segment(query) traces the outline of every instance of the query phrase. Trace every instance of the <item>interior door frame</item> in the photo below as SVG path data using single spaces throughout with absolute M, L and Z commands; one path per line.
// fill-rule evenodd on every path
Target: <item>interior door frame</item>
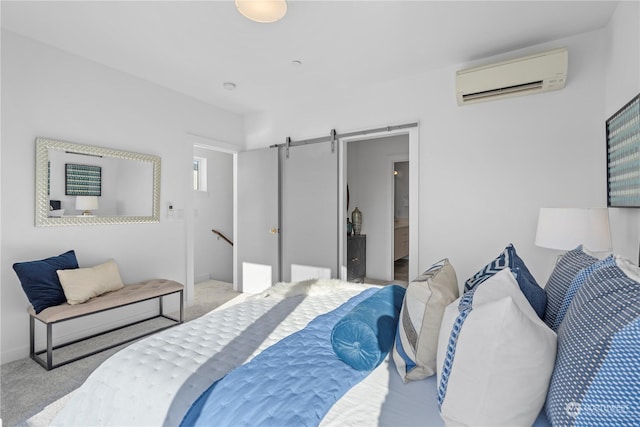
M 395 259 L 394 251 L 395 247 L 395 228 L 394 224 L 395 212 L 395 208 L 394 204 L 395 200 L 395 177 L 394 173 L 395 167 L 395 163 L 409 161 L 409 155 L 396 155 L 388 157 L 388 168 L 387 173 L 389 178 L 388 183 L 389 199 L 390 201 L 388 215 L 391 220 L 388 223 L 388 238 L 392 245 L 390 245 L 388 254 L 390 262 L 387 267 L 387 273 L 394 281 Z M 409 223 L 411 220 L 411 211 L 409 214 Z M 410 173 L 410 181 L 411 179 L 411 166 L 409 167 Z M 411 200 L 408 205 L 411 209 Z M 409 228 L 409 229 L 411 233 L 411 228 Z
M 194 234 L 195 230 L 195 221 L 192 214 L 194 210 L 194 196 L 186 197 L 186 213 L 185 217 L 186 227 L 186 272 L 185 299 L 184 303 L 186 307 L 193 305 L 195 294 L 195 269 L 194 265 L 195 259 L 195 238 Z M 238 147 L 202 136 L 188 133 L 189 138 L 199 142 L 191 142 L 191 157 L 193 160 L 193 148 L 200 148 L 233 155 L 233 176 L 232 180 L 233 184 L 233 212 L 232 216 L 233 220 L 233 241 L 237 242 L 237 162 L 238 152 L 241 151 Z M 237 290 L 237 245 L 233 245 L 233 288 Z M 187 172 L 190 179 L 186 180 L 189 184 L 188 191 L 193 192 L 193 167 L 192 163 L 187 163 L 188 168 Z M 202 139 L 209 140 L 203 144 Z
M 339 266 L 341 280 L 346 280 L 346 224 L 342 217 L 346 207 L 347 152 L 346 142 L 376 139 L 398 135 L 409 135 L 409 167 L 410 171 L 409 194 L 409 227 L 410 231 L 409 240 L 409 282 L 419 274 L 419 185 L 419 121 L 418 126 L 409 128 L 371 133 L 350 137 L 340 138 L 338 142 L 339 163 L 338 196 L 338 239 L 339 245 L 338 252 L 340 261 Z

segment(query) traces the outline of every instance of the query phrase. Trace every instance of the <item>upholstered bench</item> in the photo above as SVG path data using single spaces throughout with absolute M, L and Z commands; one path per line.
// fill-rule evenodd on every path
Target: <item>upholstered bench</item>
M 155 279 L 139 283 L 125 286 L 118 290 L 105 293 L 80 304 L 71 305 L 66 303 L 44 309 L 37 314 L 31 305 L 27 310 L 30 316 L 30 357 L 48 370 L 67 364 L 171 327 L 184 322 L 183 295 L 183 285 L 174 281 L 162 279 Z M 53 325 L 66 321 L 138 303 L 158 298 L 159 303 L 158 314 L 144 319 L 129 323 L 125 325 L 56 346 L 52 344 Z M 136 336 L 109 345 L 56 364 L 53 363 L 53 351 L 79 342 L 160 317 L 171 320 L 172 324 L 160 327 Z M 180 301 L 179 319 L 165 315 L 163 309 L 163 297 L 178 293 Z M 35 319 L 46 325 L 46 350 L 35 351 Z M 46 353 L 46 362 L 40 355 Z

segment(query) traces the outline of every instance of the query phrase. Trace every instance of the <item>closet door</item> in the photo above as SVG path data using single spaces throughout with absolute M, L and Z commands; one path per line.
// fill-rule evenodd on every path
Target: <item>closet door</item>
M 280 149 L 281 186 L 282 280 L 291 281 L 291 265 L 308 266 L 311 275 L 318 268 L 330 270 L 330 277 L 338 277 L 338 156 L 337 149 L 332 153 L 331 142 L 325 142 L 291 147 L 287 159 L 285 149 Z
M 258 292 L 276 282 L 280 280 L 279 273 L 280 262 L 279 251 L 279 222 L 278 169 L 278 150 L 273 148 L 266 148 L 238 153 L 237 178 L 237 282 L 240 290 L 246 292 Z M 251 279 L 243 277 L 243 270 L 251 275 Z

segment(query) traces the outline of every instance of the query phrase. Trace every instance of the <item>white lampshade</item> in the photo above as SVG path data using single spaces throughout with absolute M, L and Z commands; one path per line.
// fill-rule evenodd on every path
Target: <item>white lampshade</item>
M 98 209 L 98 200 L 97 196 L 76 196 L 76 204 L 75 206 L 77 210 L 82 210 L 83 214 L 90 215 L 92 210 Z
M 282 18 L 287 13 L 287 5 L 286 0 L 235 0 L 236 7 L 242 15 L 251 20 L 262 23 L 272 23 Z
M 539 214 L 535 244 L 541 247 L 562 250 L 571 250 L 582 244 L 587 249 L 594 252 L 606 252 L 612 250 L 610 231 L 608 208 L 541 208 Z

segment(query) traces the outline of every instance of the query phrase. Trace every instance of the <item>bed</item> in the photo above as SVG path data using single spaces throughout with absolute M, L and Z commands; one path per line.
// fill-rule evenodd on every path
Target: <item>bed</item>
M 403 314 L 420 300 L 419 287 L 431 289 L 430 303 L 437 300 L 435 290 L 446 268 L 453 271 L 447 260 L 439 261 L 410 283 L 403 302 L 392 349 L 382 362 L 336 393 L 335 401 L 324 402 L 326 410 L 315 407 L 293 387 L 279 385 L 280 374 L 272 374 L 271 365 L 256 365 L 285 341 L 304 342 L 303 335 L 320 317 L 333 315 L 338 322 L 384 287 L 331 280 L 322 280 L 276 285 L 260 295 L 242 296 L 200 318 L 136 342 L 105 361 L 81 387 L 32 420 L 30 425 L 178 426 L 203 425 L 249 425 L 398 426 L 485 425 L 551 425 L 548 414 L 562 425 L 638 425 L 640 402 L 637 392 L 640 372 L 637 356 L 640 291 L 638 268 L 627 264 L 623 270 L 619 259 L 597 260 L 578 248 L 563 257 L 548 282 L 543 304 L 551 318 L 540 317 L 535 308 L 541 294 L 527 282 L 533 279 L 511 244 L 494 260 L 465 282 L 465 294 L 451 302 L 454 295 L 443 297 L 436 330 L 437 350 L 431 349 L 437 371 L 416 373 L 415 361 L 403 357 L 401 333 L 413 316 Z M 614 311 L 602 309 L 604 320 L 622 311 L 626 324 L 584 344 L 572 328 L 584 328 L 583 322 L 593 318 L 594 289 L 604 285 L 606 290 L 597 295 L 617 295 Z M 577 376 L 592 359 L 575 357 L 575 353 L 584 355 L 587 347 L 602 367 L 610 370 L 621 362 L 632 367 L 624 378 L 602 377 L 604 371 L 590 368 L 586 375 Z M 302 370 L 315 371 L 319 364 L 304 344 L 283 358 L 307 363 Z M 635 347 L 630 351 L 617 337 L 620 329 Z M 325 382 L 330 386 L 351 380 L 341 374 Z M 236 383 L 246 386 L 230 398 L 226 391 Z M 285 423 L 277 415 L 293 410 L 298 412 Z M 318 373 L 301 383 L 318 381 L 326 374 Z M 556 359 L 556 335 L 569 343 L 564 348 L 560 341 Z M 580 300 L 566 308 L 562 301 L 568 298 Z M 560 315 L 565 318 L 555 330 L 551 327 Z M 426 313 L 420 321 L 434 329 Z M 603 383 L 612 395 L 599 394 Z M 458 288 L 455 273 L 447 280 Z M 207 419 L 205 411 L 217 411 Z M 586 317 L 580 305 L 588 306 Z M 292 368 L 288 364 L 282 377 Z M 626 351 L 616 352 L 621 344 Z M 248 371 L 249 377 L 237 376 Z M 593 293 L 585 299 L 583 293 Z
M 34 423 L 51 421 L 51 425 L 179 425 L 192 403 L 215 381 L 281 339 L 303 328 L 318 315 L 333 310 L 346 300 L 373 286 L 330 280 L 278 285 L 263 294 L 243 298 L 221 307 L 200 318 L 157 334 L 130 346 L 105 361 L 87 380 L 84 385 L 65 398 L 58 413 L 39 417 Z M 391 361 L 387 358 L 380 366 L 343 396 L 323 419 L 321 425 L 399 425 L 394 422 L 400 415 L 407 425 L 443 425 L 436 411 L 425 415 L 424 400 L 435 402 L 435 378 L 426 382 L 417 381 L 405 385 L 396 373 Z

